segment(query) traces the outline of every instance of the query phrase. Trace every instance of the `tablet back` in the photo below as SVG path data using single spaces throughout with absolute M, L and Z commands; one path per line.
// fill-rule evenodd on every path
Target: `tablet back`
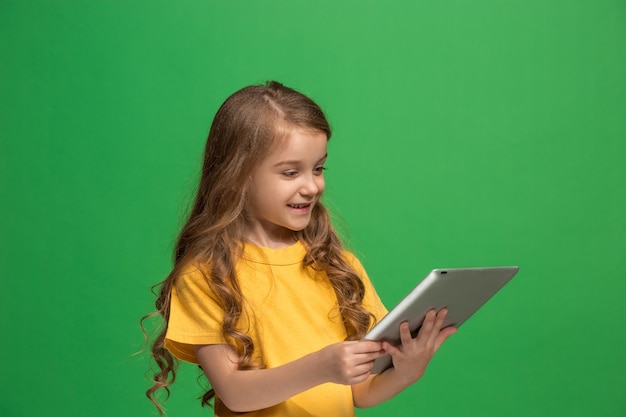
M 440 269 L 435 269 L 423 280 L 380 321 L 364 338 L 370 340 L 387 341 L 394 345 L 400 345 L 399 326 L 403 321 L 408 321 L 414 337 L 420 327 L 426 313 L 431 309 L 439 310 L 445 307 L 449 310 L 443 327 L 453 325 L 458 328 L 462 324 L 517 273 L 519 266 L 505 267 Z M 377 360 L 371 373 L 379 373 L 391 366 L 391 358 L 387 355 Z

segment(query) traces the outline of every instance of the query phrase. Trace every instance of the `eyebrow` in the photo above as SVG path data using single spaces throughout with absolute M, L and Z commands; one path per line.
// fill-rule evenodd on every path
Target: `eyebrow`
M 273 165 L 276 166 L 274 167 L 285 165 L 291 165 L 296 164 L 301 162 L 301 160 L 284 160 L 286 161 L 281 161 Z M 317 163 L 318 163 L 327 159 L 328 155 L 327 152 L 323 157 L 318 160 Z

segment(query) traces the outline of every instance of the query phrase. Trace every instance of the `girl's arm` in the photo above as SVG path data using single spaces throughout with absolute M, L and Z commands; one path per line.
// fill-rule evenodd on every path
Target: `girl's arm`
M 293 396 L 322 383 L 331 382 L 348 385 L 359 384 L 367 379 L 375 359 L 385 354 L 379 342 L 365 341 L 353 341 L 334 344 L 289 363 L 275 368 L 256 370 L 237 370 L 238 357 L 234 348 L 229 345 L 198 345 L 194 347 L 198 360 L 217 395 L 230 411 L 245 412 L 270 407 L 286 400 Z
M 422 377 L 428 364 L 443 342 L 457 330 L 453 327 L 442 328 L 447 312 L 445 308 L 438 313 L 432 310 L 427 313 L 422 326 L 416 338 L 412 338 L 408 323 L 402 323 L 400 327 L 401 346 L 395 347 L 386 342 L 382 342 L 382 348 L 391 355 L 394 367 L 388 369 L 381 374 L 369 376 L 364 382 L 352 385 L 353 397 L 355 406 L 362 408 L 373 406 L 388 400 Z

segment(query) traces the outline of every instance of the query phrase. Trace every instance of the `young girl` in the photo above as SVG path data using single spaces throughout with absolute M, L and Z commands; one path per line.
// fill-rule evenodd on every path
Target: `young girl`
M 441 328 L 447 311 L 429 312 L 419 334 L 413 339 L 405 322 L 400 328 L 402 346 L 362 340 L 365 333 L 387 313 L 360 263 L 351 253 L 345 251 L 320 200 L 325 187 L 324 168 L 331 131 L 322 110 L 309 98 L 274 81 L 262 86 L 248 86 L 229 96 L 216 114 L 208 136 L 201 179 L 195 202 L 176 244 L 173 269 L 161 286 L 156 306 L 167 326 L 155 341 L 151 352 L 160 370 L 154 377 L 154 385 L 146 393 L 162 412 L 155 393 L 174 382 L 176 358 L 200 365 L 212 387 L 203 397 L 203 405 L 214 399 L 215 416 L 249 415 L 254 416 L 354 416 L 354 407 L 370 407 L 389 399 L 420 378 L 437 349 L 455 329 Z M 378 375 L 369 374 L 375 359 L 386 354 L 391 355 L 394 367 Z

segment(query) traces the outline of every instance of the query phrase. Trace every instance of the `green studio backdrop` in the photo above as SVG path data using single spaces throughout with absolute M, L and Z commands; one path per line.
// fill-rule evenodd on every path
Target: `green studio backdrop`
M 391 307 L 432 268 L 520 264 L 520 274 L 442 347 L 422 380 L 391 401 L 373 409 L 357 411 L 358 416 L 626 416 L 626 337 L 623 333 L 626 256 L 626 3 L 621 0 L 359 1 L 27 1 L 0 1 L 0 100 L 2 233 L 0 311 L 3 334 L 0 415 L 7 417 L 56 416 L 150 416 L 156 413 L 143 394 L 148 385 L 145 355 L 131 356 L 143 346 L 137 320 L 154 306 L 148 287 L 164 278 L 170 267 L 170 251 L 198 174 L 204 140 L 216 109 L 229 94 L 245 85 L 275 78 L 312 96 L 326 111 L 335 131 L 329 147 L 326 200 L 350 248 L 360 256 L 385 303 Z M 183 365 L 167 406 L 170 417 L 211 415 L 196 399 L 201 392 L 195 367 Z

